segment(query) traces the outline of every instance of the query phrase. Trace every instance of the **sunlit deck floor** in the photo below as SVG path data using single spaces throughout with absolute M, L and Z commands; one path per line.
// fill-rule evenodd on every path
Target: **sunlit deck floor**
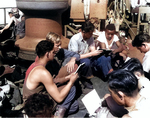
M 93 77 L 91 80 L 93 84 L 94 89 L 96 90 L 100 98 L 104 98 L 102 97 L 107 93 L 109 93 L 108 88 L 107 82 L 103 82 L 100 78 L 96 77 Z M 81 94 L 82 95 L 78 98 L 79 106 L 79 111 L 75 114 L 68 116 L 68 118 L 79 117 L 77 118 L 81 117 L 80 118 L 88 117 L 88 115 L 87 117 L 88 113 L 86 109 L 81 100 L 84 96 L 85 95 L 87 94 L 83 94 L 85 93 L 87 93 L 91 91 L 91 90 L 86 88 L 84 89 L 82 88 L 83 93 Z M 89 102 L 91 102 L 93 101 L 89 99 Z

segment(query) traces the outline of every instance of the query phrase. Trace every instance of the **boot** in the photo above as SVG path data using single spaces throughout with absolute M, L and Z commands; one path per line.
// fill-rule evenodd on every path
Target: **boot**
M 65 114 L 66 110 L 67 109 L 62 106 L 57 106 L 56 111 L 54 115 L 54 118 L 63 118 Z
M 93 86 L 91 81 L 89 80 L 91 79 L 85 79 L 87 78 L 82 77 L 80 81 L 81 81 L 81 82 L 84 86 L 84 88 L 93 89 Z

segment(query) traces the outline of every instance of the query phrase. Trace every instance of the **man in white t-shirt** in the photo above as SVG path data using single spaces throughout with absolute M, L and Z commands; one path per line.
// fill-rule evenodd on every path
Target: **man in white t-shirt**
M 21 17 L 19 13 L 19 9 L 17 8 L 12 8 L 10 12 L 9 11 L 10 20 L 8 24 L 2 29 L 0 30 L 0 34 L 4 32 L 3 31 L 8 29 L 12 27 L 13 30 L 11 38 L 15 38 L 14 39 L 16 38 L 15 33 L 16 29 L 15 29 L 17 25 L 21 22 L 20 17 Z
M 129 111 L 120 117 L 125 118 L 140 118 L 144 117 L 145 118 L 149 116 L 150 115 L 149 111 L 150 107 L 150 100 L 139 94 L 138 84 L 138 80 L 133 73 L 130 72 L 122 69 L 118 69 L 117 71 L 114 71 L 108 75 L 108 84 L 110 93 L 114 101 L 114 103 L 124 107 L 124 108 L 128 110 Z M 115 104 L 110 104 L 110 106 L 112 106 L 114 107 L 112 107 L 114 111 L 116 110 L 121 112 L 122 109 L 118 110 L 118 107 L 112 105 L 114 105 Z M 107 114 L 109 113 L 107 112 L 106 112 Z M 107 117 L 108 116 L 104 117 L 107 118 Z M 112 101 L 110 102 L 112 103 Z
M 99 48 L 104 49 L 112 50 L 113 55 L 111 56 L 114 57 L 110 59 L 112 59 L 111 61 L 113 68 L 113 69 L 117 68 L 119 68 L 115 66 L 115 64 L 117 61 L 118 59 L 120 63 L 120 65 L 126 60 L 127 56 L 127 51 L 124 50 L 122 42 L 121 44 L 120 41 L 117 35 L 116 34 L 116 29 L 114 24 L 108 24 L 105 29 L 105 31 L 99 33 L 99 36 L 97 40 L 98 41 L 100 42 Z
M 133 9 L 137 8 L 135 7 L 146 6 L 147 2 L 147 0 L 131 0 L 131 5 Z M 138 12 L 139 11 L 135 12 L 138 13 Z
M 122 69 L 125 70 L 132 72 L 137 78 L 138 80 L 138 84 L 139 94 L 143 97 L 137 102 L 136 103 L 136 107 L 137 109 L 139 109 L 138 107 L 141 103 L 143 107 L 144 106 L 148 103 L 146 102 L 150 103 L 150 93 L 149 95 L 150 87 L 150 82 L 144 75 L 144 73 L 142 65 L 140 61 L 136 58 L 132 58 L 126 62 L 123 66 Z M 107 109 L 107 112 L 104 114 L 107 115 L 109 114 L 107 114 L 105 114 L 110 111 L 112 115 L 116 116 L 117 117 L 121 117 L 129 112 L 127 111 L 128 109 L 132 117 L 136 115 L 135 113 L 134 115 L 135 109 L 132 107 L 130 108 L 118 105 L 115 100 L 114 100 L 110 94 L 106 94 L 104 97 L 104 99 L 107 104 L 103 104 L 103 108 L 104 107 L 107 107 L 109 110 L 109 111 Z M 100 112 L 96 115 L 101 115 L 101 112 Z M 132 110 L 130 109 L 133 108 Z M 141 113 L 140 116 L 142 115 Z M 106 109 L 106 108 L 105 109 L 106 112 Z
M 137 34 L 132 42 L 132 45 L 137 48 L 137 49 L 141 51 L 141 53 L 145 53 L 143 60 L 143 63 L 142 63 L 144 71 L 147 71 L 145 72 L 150 73 L 150 36 L 147 34 L 138 34 L 138 36 Z
M 108 24 L 105 29 L 106 30 L 100 33 L 99 32 L 99 36 L 97 40 L 100 41 L 100 48 L 105 49 L 114 49 L 113 52 L 114 54 L 118 52 L 121 52 L 123 50 L 123 46 L 122 45 L 119 41 L 119 39 L 117 35 L 116 34 L 116 29 L 114 24 Z
M 150 83 L 149 79 L 145 77 L 143 68 L 141 62 L 136 58 L 132 58 L 130 59 L 125 63 L 124 64 L 122 68 L 123 69 L 127 70 L 131 72 L 137 77 L 138 81 L 138 87 L 140 91 L 140 95 L 144 96 L 145 98 L 149 98 L 150 100 L 150 93 L 149 95 L 150 87 Z

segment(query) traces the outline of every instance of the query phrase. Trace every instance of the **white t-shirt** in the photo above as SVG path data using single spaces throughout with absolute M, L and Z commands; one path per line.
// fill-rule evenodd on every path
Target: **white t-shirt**
M 148 72 L 149 74 L 150 70 L 150 49 L 149 51 L 145 53 L 143 60 L 143 63 L 142 63 L 144 71 Z
M 138 81 L 138 85 L 140 89 L 141 87 L 139 94 L 140 92 L 140 96 L 141 95 L 147 99 L 150 99 L 150 93 L 149 95 L 150 89 L 150 83 L 149 79 L 148 79 L 145 77 L 141 77 Z
M 111 43 L 109 46 L 105 35 L 105 31 L 99 33 L 99 38 L 98 36 L 97 40 L 103 43 L 105 43 L 106 47 L 106 49 L 112 49 L 113 44 L 118 41 L 119 41 L 119 39 L 117 35 L 114 35 L 112 43 Z
M 146 6 L 147 2 L 146 0 L 140 0 L 140 3 L 138 5 L 138 0 L 131 0 L 131 5 L 133 8 L 141 6 Z
M 15 22 L 15 26 L 21 22 L 21 21 L 18 17 L 18 19 L 14 17 L 16 16 L 12 16 L 10 19 L 10 21 L 14 21 Z
M 126 107 L 126 108 L 129 112 L 128 115 L 132 118 L 146 118 L 150 117 L 150 100 L 145 98 L 146 97 L 141 96 L 138 100 L 134 106 L 130 107 Z

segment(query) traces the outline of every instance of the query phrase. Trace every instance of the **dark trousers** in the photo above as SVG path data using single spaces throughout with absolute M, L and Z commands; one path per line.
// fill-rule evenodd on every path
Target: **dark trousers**
M 77 111 L 78 109 L 78 104 L 77 100 L 75 100 L 76 91 L 76 87 L 74 86 L 73 86 L 65 99 L 61 104 L 58 104 L 66 108 L 67 110 L 67 114 L 71 114 Z
M 111 58 L 110 56 L 106 57 L 104 56 L 100 56 L 102 57 L 94 57 L 82 59 L 78 62 L 81 63 L 85 62 L 85 64 L 82 68 L 82 72 L 79 74 L 84 76 L 87 77 L 93 75 L 93 73 L 96 73 L 97 76 L 101 71 L 105 78 L 106 76 L 110 70 L 111 68 L 112 70 L 111 62 Z

